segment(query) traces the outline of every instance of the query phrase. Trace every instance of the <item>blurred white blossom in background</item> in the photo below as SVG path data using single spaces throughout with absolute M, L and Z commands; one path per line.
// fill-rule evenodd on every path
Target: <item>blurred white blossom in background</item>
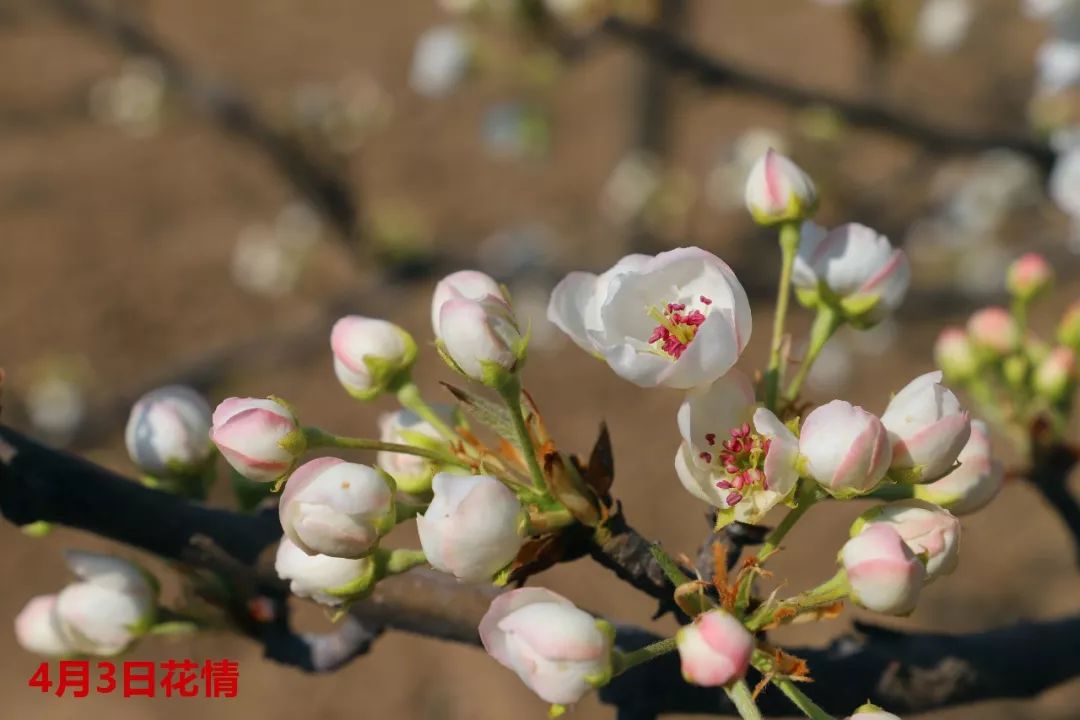
M 975 14 L 975 3 L 971 0 L 926 0 L 921 9 L 916 24 L 916 36 L 919 46 L 928 52 L 946 53 L 954 51 L 960 47 L 968 37 Z
M 323 234 L 322 220 L 312 208 L 302 203 L 293 203 L 283 208 L 272 225 L 252 224 L 242 230 L 234 247 L 231 263 L 231 271 L 234 282 L 243 289 L 257 295 L 272 298 L 285 296 L 293 292 L 299 280 L 311 250 Z
M 410 87 L 420 95 L 432 98 L 444 97 L 453 91 L 467 76 L 471 62 L 472 44 L 468 34 L 459 26 L 452 24 L 445 24 L 428 29 L 418 38 L 413 57 L 409 80 Z
M 125 60 L 118 75 L 97 81 L 91 88 L 89 96 L 89 110 L 92 117 L 99 122 L 116 127 L 135 137 L 148 137 L 157 133 L 161 126 L 166 91 L 164 74 L 159 64 L 152 60 L 143 58 Z

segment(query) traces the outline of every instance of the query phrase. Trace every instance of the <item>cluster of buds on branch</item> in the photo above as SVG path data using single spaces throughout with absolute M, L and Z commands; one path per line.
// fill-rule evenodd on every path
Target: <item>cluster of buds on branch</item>
M 247 508 L 277 491 L 282 537 L 274 567 L 295 594 L 343 612 L 385 578 L 425 564 L 467 583 L 518 584 L 494 600 L 478 629 L 487 652 L 559 712 L 628 669 L 676 651 L 687 683 L 724 689 L 744 719 L 761 718 L 745 676 L 752 667 L 813 719 L 831 718 L 795 685 L 813 670 L 767 641 L 765 631 L 790 622 L 832 617 L 843 600 L 889 616 L 909 614 L 923 588 L 957 567 L 961 516 L 986 506 L 1002 486 L 1002 468 L 991 455 L 989 426 L 968 412 L 946 382 L 967 390 L 978 404 L 978 415 L 996 423 L 1046 414 L 1058 429 L 1069 416 L 1080 338 L 1080 307 L 1065 313 L 1054 348 L 1035 337 L 1026 322 L 1028 305 L 1050 285 L 1050 267 L 1034 255 L 1019 259 L 1007 278 L 1014 307 L 982 310 L 963 329 L 947 329 L 935 349 L 942 370 L 919 375 L 873 411 L 838 398 L 815 406 L 801 395 L 803 380 L 839 328 L 867 329 L 898 308 L 911 282 L 907 257 L 879 232 L 855 223 L 826 230 L 810 220 L 819 200 L 813 181 L 791 161 L 769 150 L 749 174 L 745 202 L 755 221 L 778 230 L 782 262 L 768 366 L 753 375 L 736 367 L 751 338 L 752 314 L 746 292 L 729 265 L 696 246 L 624 257 L 603 273 L 571 272 L 552 291 L 547 315 L 576 345 L 637 387 L 682 390 L 672 481 L 715 510 L 717 531 L 733 522 L 761 524 L 773 510 L 786 512 L 758 550 L 731 574 L 720 560 L 711 583 L 692 576 L 656 544 L 649 559 L 664 571 L 685 624 L 674 636 L 629 652 L 616 647 L 614 627 L 547 589 L 519 585 L 559 561 L 577 556 L 570 545 L 609 538 L 617 513 L 606 432 L 586 461 L 560 449 L 522 381 L 529 341 L 507 290 L 483 272 L 461 271 L 442 279 L 433 292 L 431 318 L 438 353 L 471 387 L 449 387 L 456 405 L 430 404 L 411 377 L 418 345 L 407 331 L 385 320 L 351 316 L 336 322 L 330 340 L 334 372 L 348 394 L 363 402 L 393 396 L 401 407 L 381 418 L 378 438 L 347 437 L 302 424 L 295 408 L 280 398 L 226 398 L 212 414 L 200 397 L 183 388 L 164 388 L 143 397 L 132 412 L 127 438 L 131 456 L 153 486 L 203 499 L 214 475 L 215 448 L 234 470 L 233 487 Z M 119 652 L 154 625 L 156 590 L 145 574 L 122 562 L 83 554 L 71 557 L 82 583 L 31 602 L 17 620 L 18 638 L 28 648 L 50 654 Z M 857 499 L 881 501 L 853 519 L 849 540 L 837 549 L 837 572 L 818 585 L 790 596 L 756 597 L 754 580 L 812 505 Z M 786 321 L 792 296 L 815 313 L 803 358 L 791 358 Z M 398 525 L 415 521 L 421 548 L 389 548 L 385 538 Z M 307 454 L 326 449 L 377 451 L 374 465 Z M 896 717 L 872 705 L 852 713 L 851 720 L 884 720 Z

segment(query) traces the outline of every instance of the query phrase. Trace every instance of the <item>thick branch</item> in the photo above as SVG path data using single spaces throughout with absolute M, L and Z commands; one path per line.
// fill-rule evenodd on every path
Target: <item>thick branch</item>
M 243 515 L 214 509 L 136 484 L 100 467 L 47 448 L 6 427 L 0 425 L 0 511 L 18 525 L 40 519 L 66 524 L 176 560 L 225 574 L 241 588 L 253 586 L 275 603 L 281 600 L 284 585 L 259 565 L 255 559 L 277 541 L 279 530 L 274 514 Z M 810 663 L 816 682 L 807 689 L 817 702 L 841 716 L 869 698 L 894 711 L 905 713 L 994 698 L 1026 698 L 1080 674 L 1080 615 L 1055 621 L 1031 623 L 970 635 L 908 634 L 863 627 L 861 637 L 839 639 L 825 649 L 793 649 Z M 331 670 L 366 652 L 381 629 L 394 629 L 475 645 L 479 642 L 475 628 L 497 589 L 462 584 L 432 571 L 415 570 L 379 584 L 373 597 L 352 607 L 352 619 L 329 635 L 295 635 L 277 616 L 268 622 L 254 623 L 247 634 L 264 643 L 268 657 L 308 670 Z M 685 686 L 674 655 L 622 675 L 600 693 L 603 699 L 619 708 L 619 718 L 651 718 L 667 712 L 731 714 L 731 708 L 721 691 Z M 656 639 L 650 632 L 632 627 L 620 627 L 617 642 L 623 649 L 633 649 Z M 767 715 L 791 714 L 785 697 L 766 692 L 761 707 Z M 207 548 L 220 548 L 224 559 Z
M 1028 136 L 998 133 L 982 133 L 966 129 L 945 127 L 885 106 L 837 96 L 824 91 L 791 84 L 761 75 L 730 62 L 712 56 L 655 27 L 639 24 L 612 16 L 603 23 L 601 32 L 663 61 L 673 70 L 683 73 L 702 86 L 756 95 L 785 105 L 799 107 L 819 105 L 828 107 L 840 114 L 849 124 L 887 133 L 904 138 L 933 151 L 963 154 L 978 152 L 994 148 L 1006 148 L 1029 157 L 1046 173 L 1054 164 L 1055 154 L 1049 147 Z
M 220 129 L 249 143 L 258 149 L 290 183 L 322 213 L 345 241 L 351 253 L 356 253 L 360 223 L 356 203 L 356 191 L 337 169 L 313 156 L 298 140 L 276 129 L 235 89 L 196 71 L 134 18 L 111 3 L 101 3 L 94 0 L 50 0 L 53 6 L 71 21 L 115 45 L 126 53 L 150 58 L 158 63 L 170 85 L 190 101 L 191 105 Z

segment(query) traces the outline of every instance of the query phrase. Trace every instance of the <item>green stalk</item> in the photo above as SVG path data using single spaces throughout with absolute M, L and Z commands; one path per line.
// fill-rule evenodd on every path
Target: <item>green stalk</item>
M 770 532 L 756 557 L 759 566 L 779 550 L 781 542 L 798 521 L 818 499 L 812 484 L 808 481 L 800 481 L 801 485 L 796 491 L 798 505 L 789 511 L 779 525 Z M 740 615 L 745 612 L 749 604 L 751 588 L 753 583 L 753 575 L 749 572 L 742 580 L 739 586 L 736 601 L 736 613 Z
M 786 600 L 776 605 L 762 605 L 746 622 L 746 627 L 754 633 L 769 624 L 781 610 L 789 609 L 794 611 L 793 619 L 804 612 L 827 606 L 844 599 L 850 594 L 850 589 L 845 571 L 841 569 L 830 579 L 818 586 Z
M 726 693 L 733 703 L 740 716 L 745 720 L 764 720 L 753 699 L 753 697 L 745 680 L 741 679 L 729 687 L 724 688 Z
M 834 333 L 843 323 L 843 318 L 832 305 L 822 302 L 818 307 L 818 311 L 811 329 L 809 343 L 806 354 L 795 376 L 792 380 L 785 393 L 785 401 L 794 402 L 798 397 L 802 386 L 820 353 Z
M 800 226 L 798 222 L 786 222 L 780 226 L 780 243 L 782 254 L 782 263 L 772 335 L 769 365 L 765 377 L 765 407 L 775 411 L 781 377 L 781 349 L 791 290 L 791 276 L 800 238 Z
M 617 676 L 636 666 L 650 661 L 676 650 L 676 637 L 670 637 L 653 643 L 637 650 L 625 653 L 616 652 L 613 659 L 613 670 L 612 677 Z
M 403 573 L 413 568 L 427 563 L 427 558 L 422 550 L 404 549 L 394 549 L 387 552 L 385 563 L 385 575 L 389 576 Z
M 396 396 L 400 404 L 434 427 L 445 439 L 453 441 L 458 439 L 457 433 L 448 425 L 441 418 L 427 402 L 422 399 L 418 386 L 409 379 L 396 390 Z
M 468 464 L 459 459 L 441 451 L 409 445 L 385 442 L 378 440 L 366 438 L 359 438 L 335 435 L 316 428 L 308 427 L 303 430 L 307 444 L 307 448 L 334 448 L 372 450 L 393 452 L 412 455 L 429 459 L 444 464 L 468 468 Z
M 525 419 L 521 401 L 521 383 L 515 375 L 510 380 L 496 389 L 508 407 L 520 448 L 525 458 L 532 480 L 534 488 L 541 492 L 546 492 L 546 482 L 542 471 L 538 463 L 534 446 Z
M 770 682 L 783 692 L 804 715 L 811 720 L 837 720 L 832 716 L 815 703 L 797 687 L 796 682 L 787 677 L 781 676 L 774 676 L 770 678 Z M 763 650 L 755 650 L 752 659 L 753 666 L 767 676 L 775 670 L 773 658 Z

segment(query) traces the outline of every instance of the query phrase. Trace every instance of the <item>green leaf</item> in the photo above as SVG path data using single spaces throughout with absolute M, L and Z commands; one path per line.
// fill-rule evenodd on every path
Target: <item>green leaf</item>
M 508 409 L 499 403 L 492 401 L 446 383 L 442 383 L 455 397 L 461 403 L 463 408 L 478 422 L 487 427 L 520 450 L 520 445 L 517 440 L 513 422 Z

